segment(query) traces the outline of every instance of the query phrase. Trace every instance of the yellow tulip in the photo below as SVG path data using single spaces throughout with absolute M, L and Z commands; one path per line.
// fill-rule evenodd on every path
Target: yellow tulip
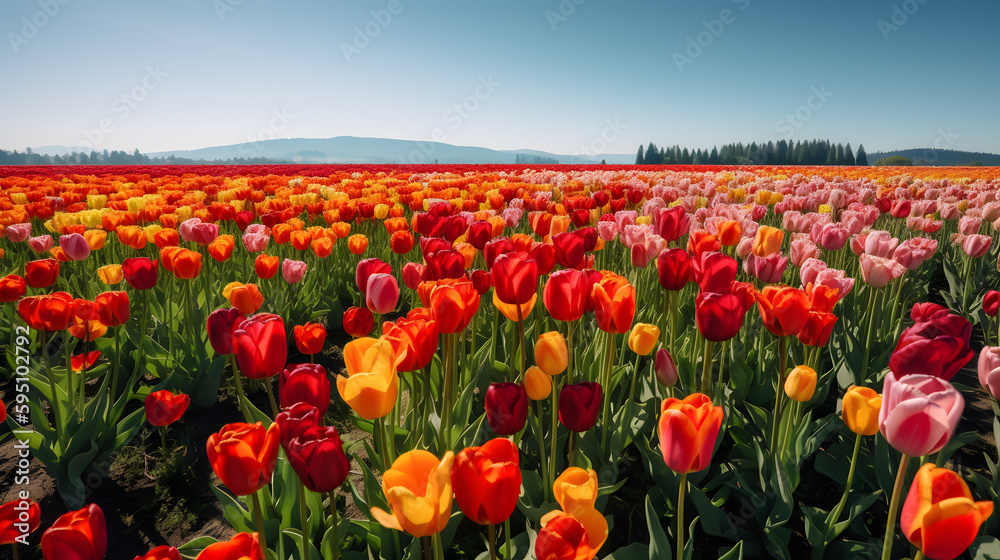
M 374 420 L 388 415 L 393 409 L 398 391 L 398 380 L 396 372 L 397 357 L 389 340 L 366 337 L 353 340 L 344 347 L 344 356 L 348 377 L 337 377 L 337 390 L 346 403 L 362 417 L 369 420 Z
M 98 276 L 103 283 L 107 285 L 114 285 L 120 283 L 123 279 L 123 270 L 121 264 L 113 264 L 99 267 L 97 271 Z
M 817 373 L 812 367 L 801 365 L 794 368 L 789 374 L 784 383 L 784 389 L 787 396 L 793 400 L 800 402 L 808 402 L 813 396 L 817 382 Z
M 860 435 L 873 435 L 879 431 L 879 423 L 878 419 L 883 397 L 870 388 L 851 385 L 847 390 L 844 396 L 842 406 L 842 418 L 851 431 Z
M 543 400 L 550 396 L 552 389 L 552 378 L 537 366 L 531 366 L 525 373 L 525 389 L 530 400 Z
M 534 353 L 535 361 L 544 373 L 550 376 L 558 375 L 567 369 L 568 363 L 568 349 L 565 339 L 562 334 L 556 331 L 552 331 L 540 335 L 534 347 Z
M 423 450 L 414 450 L 402 454 L 384 474 L 382 488 L 392 513 L 388 513 L 377 507 L 372 507 L 371 512 L 376 521 L 385 527 L 406 532 L 415 537 L 431 536 L 440 532 L 446 527 L 451 514 L 453 494 L 451 480 L 451 472 L 454 460 L 454 453 L 448 450 L 440 461 L 430 452 Z
M 597 498 L 598 486 L 597 473 L 592 469 L 585 470 L 577 467 L 569 467 L 556 480 L 553 486 L 554 497 L 559 504 L 561 509 L 567 513 L 574 515 L 578 512 L 593 508 Z
M 655 348 L 660 336 L 660 329 L 655 325 L 643 323 L 636 323 L 633 327 L 628 339 L 629 348 L 635 353 L 644 356 L 649 355 Z

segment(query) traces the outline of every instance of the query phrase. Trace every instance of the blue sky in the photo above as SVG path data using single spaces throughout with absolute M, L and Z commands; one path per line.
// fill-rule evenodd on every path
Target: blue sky
M 735 141 L 825 138 L 877 150 L 931 146 L 1000 153 L 999 71 L 1000 36 L 994 30 L 1000 11 L 997 2 L 964 0 L 709 0 L 612 1 L 608 0 L 347 0 L 270 2 L 263 0 L 105 0 L 9 0 L 0 4 L 0 71 L 4 77 L 0 147 L 20 149 L 54 144 L 149 152 L 240 143 L 274 137 L 328 137 L 346 135 L 440 141 L 502 149 L 532 148 L 559 153 L 634 153 L 640 143 L 705 147 Z

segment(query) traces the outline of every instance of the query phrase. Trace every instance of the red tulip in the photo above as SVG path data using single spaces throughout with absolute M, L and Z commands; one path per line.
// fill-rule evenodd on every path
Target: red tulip
M 508 238 L 504 237 L 497 237 L 486 243 L 483 252 L 487 270 L 491 269 L 496 258 L 501 254 L 515 251 L 512 241 Z
M 278 270 L 280 262 L 279 257 L 267 255 L 262 253 L 255 258 L 255 274 L 261 279 L 269 279 L 275 276 Z
M 558 406 L 559 421 L 569 430 L 575 432 L 584 432 L 593 427 L 601 410 L 603 394 L 601 384 L 594 382 L 585 382 L 577 384 L 563 386 L 560 392 Z
M 457 333 L 465 330 L 478 308 L 480 297 L 470 280 L 443 280 L 432 286 L 429 296 L 428 306 L 432 311 L 440 333 L 447 334 Z
M 571 232 L 565 232 L 557 234 L 552 237 L 552 244 L 554 248 L 556 261 L 561 265 L 567 268 L 574 268 L 578 269 L 583 268 L 586 264 L 586 250 L 585 239 L 583 235 L 579 233 L 582 230 L 578 230 Z
M 903 331 L 890 359 L 889 366 L 891 371 L 900 377 L 915 373 L 929 374 L 949 381 L 975 354 L 969 345 L 972 327 L 968 320 L 936 304 L 925 303 L 914 305 L 910 315 L 916 323 Z
M 670 248 L 662 252 L 656 260 L 659 283 L 665 290 L 678 291 L 694 278 L 691 258 L 685 250 L 676 248 Z
M 367 282 L 367 287 L 365 291 L 366 304 L 369 309 L 376 313 L 383 314 L 393 311 L 397 305 L 399 297 L 399 288 L 395 278 L 391 274 L 383 273 L 376 273 L 369 276 Z
M 233 353 L 233 342 L 235 329 L 239 329 L 246 317 L 236 308 L 221 308 L 212 312 L 207 319 L 206 328 L 211 346 L 218 353 L 224 355 Z
M 403 267 L 402 272 L 404 285 L 405 285 L 412 290 L 416 290 L 421 282 L 431 279 L 426 275 L 426 267 L 420 263 L 408 262 Z
M 984 294 L 982 307 L 987 316 L 991 317 L 995 317 L 1000 309 L 1000 292 L 993 290 L 989 290 Z M 0 297 L 0 301 L 4 300 Z M 0 290 L 2 290 L 1 286 Z
M 350 469 L 349 461 L 344 452 L 342 441 L 335 427 L 331 426 L 309 428 L 300 435 L 290 440 L 286 448 L 286 453 L 290 464 L 306 488 L 314 492 L 331 492 L 341 485 L 346 479 Z
M 469 226 L 467 236 L 468 242 L 474 246 L 478 250 L 482 251 L 488 241 L 492 240 L 493 234 L 493 225 L 486 221 L 483 220 L 474 222 Z
M 667 466 L 678 473 L 687 473 L 701 471 L 709 466 L 723 416 L 722 408 L 713 405 L 710 398 L 700 393 L 694 393 L 681 400 L 674 398 L 668 398 L 662 403 L 658 429 L 662 453 Z
M 60 516 L 43 534 L 41 540 L 42 553 L 45 560 L 100 560 L 104 558 L 107 547 L 107 535 L 104 515 L 100 507 L 92 503 L 79 510 L 73 511 Z
M 25 295 L 27 286 L 25 279 L 15 274 L 10 274 L 0 280 L 0 303 L 6 303 L 16 301 Z
M 253 424 L 237 423 L 227 424 L 217 433 L 211 435 L 206 444 L 208 459 L 214 471 L 228 488 L 237 496 L 245 496 L 253 493 L 269 483 L 272 476 L 277 457 L 280 438 L 279 425 L 275 423 L 265 430 L 261 422 Z
M 707 252 L 717 252 L 721 250 L 721 242 L 715 236 L 704 230 L 698 230 L 691 233 L 688 241 L 687 252 L 691 254 L 695 258 L 702 253 Z
M 17 310 L 22 319 L 33 329 L 51 332 L 63 330 L 69 327 L 73 317 L 74 305 L 72 296 L 65 292 L 57 292 L 49 295 L 25 297 L 19 301 Z
M 240 369 L 246 377 L 253 379 L 261 379 L 278 374 L 283 368 L 286 362 L 287 354 L 286 334 L 283 320 L 278 315 L 263 313 L 249 317 L 234 331 L 233 346 Z
M 57 259 L 46 259 L 31 261 L 25 264 L 25 279 L 28 286 L 35 288 L 43 288 L 48 287 L 54 284 L 58 278 L 60 267 L 60 263 Z
M 26 544 L 26 539 L 18 540 L 23 535 L 28 535 L 37 529 L 41 520 L 40 516 L 41 512 L 38 504 L 30 499 L 15 499 L 0 506 L 0 545 L 7 545 L 19 542 Z M 1 417 L 6 414 L 5 408 L 0 414 Z
M 485 408 L 488 422 L 491 430 L 496 434 L 505 436 L 515 434 L 521 431 L 526 423 L 529 401 L 526 391 L 523 384 L 505 383 L 492 383 L 488 388 L 485 398 Z
M 275 416 L 275 423 L 280 427 L 280 445 L 287 450 L 291 441 L 312 428 L 322 426 L 323 418 L 319 411 L 314 405 L 307 402 L 300 401 L 285 407 Z
M 369 335 L 374 327 L 374 318 L 372 312 L 367 308 L 351 307 L 344 312 L 343 321 L 343 327 L 345 332 L 351 336 L 356 338 L 365 337 Z
M 777 337 L 796 335 L 806 323 L 810 306 L 809 300 L 804 290 L 783 286 L 767 286 L 761 291 L 754 294 L 762 317 L 765 328 Z
M 690 260 L 694 278 L 702 291 L 722 293 L 729 292 L 736 279 L 738 265 L 734 258 L 719 252 L 705 252 Z
M 147 395 L 144 402 L 147 420 L 151 425 L 159 427 L 169 425 L 180 419 L 190 404 L 190 397 L 184 393 L 175 394 L 167 390 L 160 390 Z
M 966 483 L 959 474 L 944 468 L 938 468 L 932 463 L 926 463 L 918 470 L 901 510 L 900 527 L 908 540 L 920 549 L 926 557 L 941 560 L 951 560 L 961 555 L 975 540 L 982 524 L 993 512 L 994 504 L 989 501 L 975 502 Z
M 129 299 L 127 293 L 123 291 L 114 291 L 98 294 L 95 300 L 98 307 L 98 316 L 101 323 L 108 327 L 115 327 L 127 323 L 130 317 Z
M 439 334 L 436 321 L 432 320 L 416 318 L 400 318 L 394 323 L 387 322 L 383 324 L 383 336 L 391 342 L 397 357 L 404 356 L 397 366 L 397 371 L 402 373 L 420 370 L 429 365 L 437 349 Z
M 157 281 L 157 270 L 158 260 L 142 257 L 125 259 L 122 264 L 122 269 L 125 279 L 134 289 L 141 290 L 149 289 L 155 286 Z
M 508 519 L 515 509 L 520 491 L 522 479 L 519 463 L 519 455 L 516 446 L 507 438 L 495 438 L 478 447 L 466 448 L 456 455 L 451 472 L 451 478 L 456 500 L 463 513 L 473 521 L 481 525 L 497 525 Z
M 543 303 L 553 318 L 560 321 L 573 321 L 579 319 L 583 313 L 592 287 L 587 273 L 573 269 L 564 269 L 552 273 L 546 282 L 543 292 Z
M 196 560 L 265 560 L 265 555 L 260 544 L 258 532 L 251 533 L 237 533 L 229 542 L 217 542 L 208 546 L 198 555 Z
M 134 560 L 182 560 L 179 552 L 175 547 L 171 547 L 166 545 L 162 545 L 151 550 L 144 555 L 135 557 Z
M 676 241 L 688 231 L 690 218 L 682 206 L 676 206 L 672 208 L 661 208 L 654 210 L 653 215 L 655 232 L 668 242 Z
M 490 272 L 494 288 L 498 299 L 503 303 L 521 305 L 531 300 L 536 294 L 538 275 L 535 261 L 523 252 L 512 252 L 501 255 L 495 260 Z
M 696 327 L 705 339 L 717 342 L 728 340 L 734 337 L 743 325 L 747 311 L 755 300 L 748 287 L 742 287 L 738 284 L 732 293 L 701 292 L 696 299 Z
M 618 334 L 622 334 L 630 330 L 635 313 L 636 295 L 634 287 L 629 284 L 627 279 L 614 273 L 605 272 L 601 280 L 593 285 L 591 295 L 594 305 L 595 317 L 599 328 L 606 332 Z
M 459 251 L 449 248 L 429 254 L 425 257 L 426 265 L 426 276 L 430 279 L 434 280 L 445 279 L 455 279 L 463 277 L 465 272 L 465 258 Z
M 534 260 L 536 264 L 537 271 L 540 276 L 550 274 L 554 265 L 556 260 L 554 247 L 550 244 L 544 243 L 534 243 L 529 252 L 530 258 Z
M 101 352 L 96 350 L 85 354 L 74 354 L 71 358 L 71 369 L 75 372 L 83 371 L 85 367 L 88 368 L 92 367 L 100 357 Z
M 330 403 L 331 391 L 331 386 L 326 369 L 320 364 L 290 364 L 282 370 L 279 379 L 279 400 L 282 407 L 286 408 L 298 402 L 306 402 L 317 408 L 321 417 L 325 414 Z

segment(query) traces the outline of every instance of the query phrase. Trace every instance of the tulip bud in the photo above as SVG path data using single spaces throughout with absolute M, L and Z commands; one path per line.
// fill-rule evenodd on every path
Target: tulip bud
M 557 375 L 565 371 L 568 365 L 568 350 L 565 339 L 562 334 L 556 331 L 550 331 L 539 336 L 539 338 L 534 347 L 534 351 L 535 361 L 544 373 L 551 376 Z
M 585 382 L 572 385 L 564 385 L 560 391 L 558 407 L 559 420 L 568 430 L 576 432 L 585 432 L 594 426 L 601 408 L 603 394 L 601 384 L 594 382 Z
M 813 368 L 803 365 L 794 368 L 787 377 L 784 384 L 784 389 L 787 396 L 793 400 L 800 402 L 808 402 L 812 397 L 815 391 L 817 380 L 817 373 Z
M 657 381 L 664 386 L 672 386 L 678 381 L 678 373 L 676 365 L 671 355 L 668 350 L 664 348 L 660 348 L 656 354 L 654 369 Z
M 521 431 L 524 427 L 527 418 L 528 406 L 528 396 L 524 385 L 519 385 L 512 383 L 493 383 L 488 388 L 485 399 L 485 408 L 489 424 L 492 431 L 499 435 L 512 435 Z
M 637 323 L 633 327 L 628 339 L 628 347 L 635 353 L 642 356 L 647 356 L 653 351 L 658 341 L 660 334 L 660 329 L 655 325 L 643 323 Z
M 844 395 L 842 406 L 842 419 L 851 431 L 860 435 L 873 435 L 879 431 L 878 417 L 882 403 L 882 397 L 871 388 L 851 385 Z
M 537 366 L 531 366 L 525 373 L 525 387 L 528 397 L 532 400 L 544 400 L 550 396 L 552 388 L 552 378 Z

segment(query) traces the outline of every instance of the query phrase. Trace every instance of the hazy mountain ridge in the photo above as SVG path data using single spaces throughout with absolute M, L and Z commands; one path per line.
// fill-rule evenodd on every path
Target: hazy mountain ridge
M 908 158 L 916 165 L 945 166 L 961 166 L 976 162 L 988 166 L 1000 166 L 1000 155 L 990 153 L 928 148 L 916 148 L 912 149 L 895 150 L 883 152 L 868 152 L 869 162 L 873 163 L 884 158 L 894 156 L 900 156 Z

